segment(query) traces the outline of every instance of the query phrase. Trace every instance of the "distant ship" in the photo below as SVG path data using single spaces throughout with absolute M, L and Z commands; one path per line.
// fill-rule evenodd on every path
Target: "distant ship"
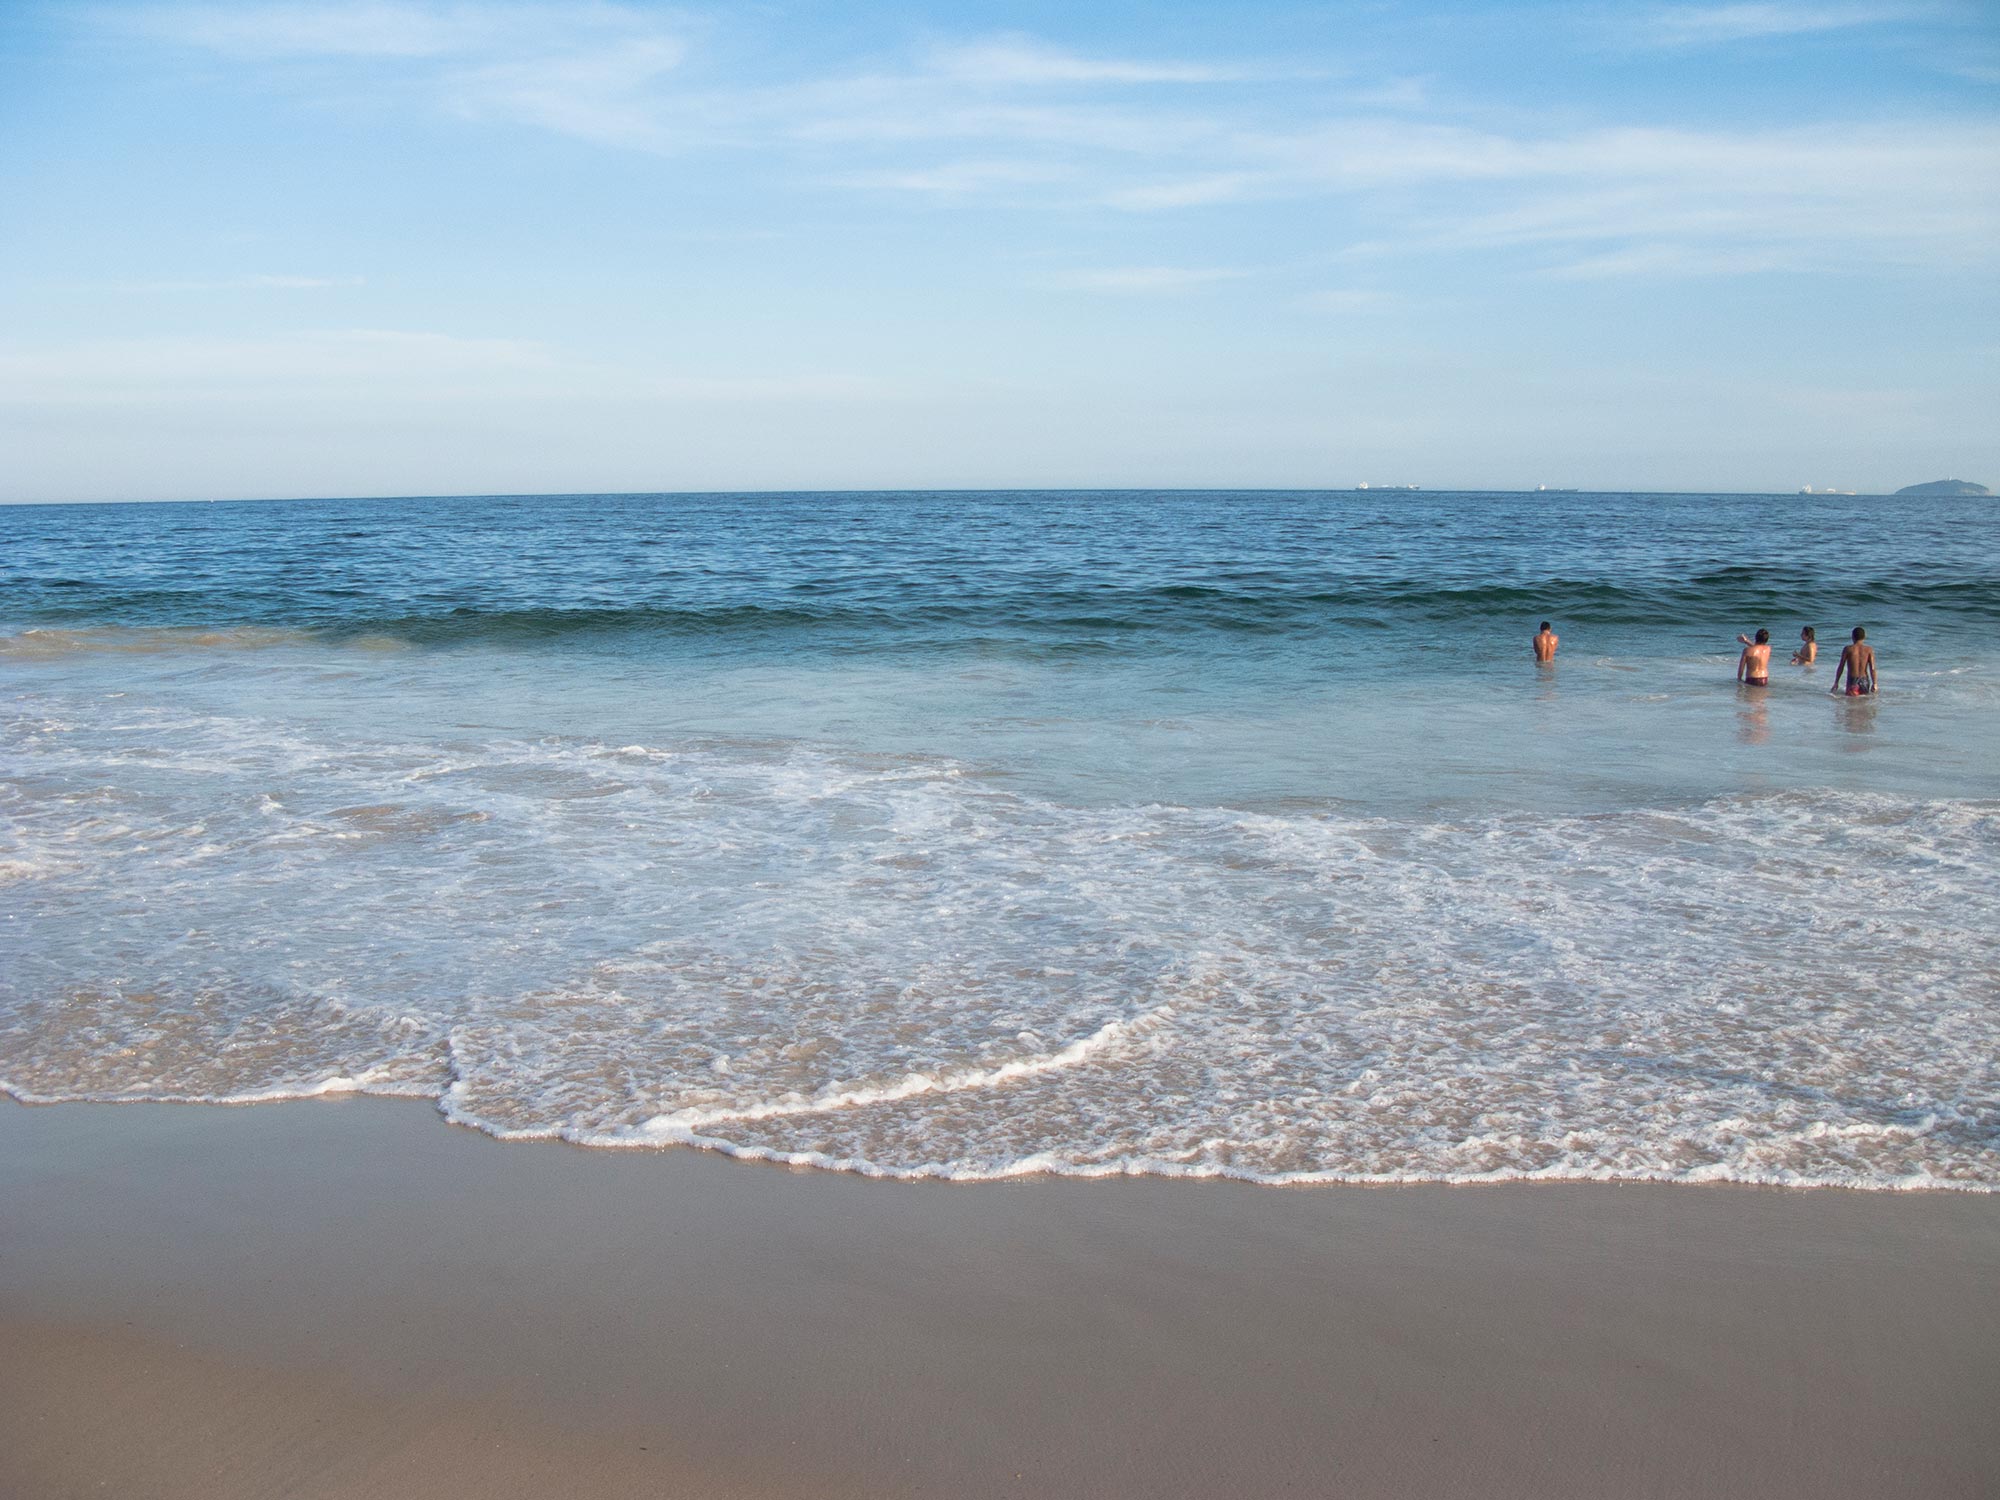
M 1353 486 L 1356 491 L 1410 492 L 1418 491 L 1421 487 L 1413 484 L 1391 485 L 1371 485 L 1364 482 Z
M 1818 495 L 1853 495 L 1857 492 L 1827 488 L 1816 489 L 1811 486 L 1805 486 L 1798 493 L 1803 496 Z
M 1579 492 L 1575 487 L 1552 487 L 1544 484 L 1537 487 L 1537 493 L 1566 494 L 1573 494 Z

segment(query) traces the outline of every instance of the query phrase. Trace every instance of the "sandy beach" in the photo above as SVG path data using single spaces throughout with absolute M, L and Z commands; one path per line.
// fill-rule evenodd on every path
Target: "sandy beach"
M 1277 1189 L 1221 1182 L 1028 1180 L 976 1186 L 895 1182 L 745 1164 L 687 1150 L 624 1153 L 495 1141 L 442 1123 L 420 1102 L 350 1099 L 223 1109 L 157 1105 L 0 1108 L 1 1492 L 11 1496 L 401 1496 L 451 1489 L 486 1495 L 840 1495 L 1981 1496 L 1999 1487 L 2000 1196 L 1609 1184 Z

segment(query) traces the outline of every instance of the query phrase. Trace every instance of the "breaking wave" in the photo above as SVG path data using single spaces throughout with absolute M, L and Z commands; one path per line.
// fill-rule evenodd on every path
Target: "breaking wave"
M 0 1085 L 20 1100 L 252 1100 L 349 1090 L 434 1097 L 448 1117 L 496 1134 L 628 1147 L 682 1144 L 876 1174 L 972 1179 L 1032 1172 L 1227 1175 L 1272 1182 L 1594 1177 L 1988 1189 L 2000 1186 L 2000 803 L 1792 791 L 1584 816 L 1526 814 L 1435 820 L 1148 805 L 1077 808 L 1025 795 L 949 761 L 707 744 L 614 745 L 580 739 L 373 743 L 281 736 L 243 721 L 152 716 L 76 733 L 16 721 L 0 815 Z

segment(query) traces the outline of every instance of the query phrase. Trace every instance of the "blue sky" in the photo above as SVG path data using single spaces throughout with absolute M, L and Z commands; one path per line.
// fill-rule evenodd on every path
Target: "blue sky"
M 2000 480 L 2000 6 L 1831 0 L 1730 4 L 823 4 L 123 3 L 0 6 L 0 500 L 686 489 L 1153 485 L 1882 489 L 1945 475 Z

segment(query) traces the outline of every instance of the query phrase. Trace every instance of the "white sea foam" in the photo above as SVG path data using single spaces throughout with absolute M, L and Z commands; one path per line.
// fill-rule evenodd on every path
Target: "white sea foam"
M 1165 805 L 1070 806 L 940 760 L 748 742 L 615 743 L 470 731 L 391 742 L 335 729 L 105 701 L 0 713 L 0 1086 L 20 1099 L 252 1100 L 354 1090 L 434 1096 L 447 1116 L 492 1132 L 633 1148 L 687 1142 L 750 1157 L 897 1176 L 1160 1173 L 1288 1182 L 1584 1177 L 1994 1189 L 2000 1172 L 2000 803 L 1791 790 L 1581 816 L 1351 817 L 1317 806 L 1262 813 Z

